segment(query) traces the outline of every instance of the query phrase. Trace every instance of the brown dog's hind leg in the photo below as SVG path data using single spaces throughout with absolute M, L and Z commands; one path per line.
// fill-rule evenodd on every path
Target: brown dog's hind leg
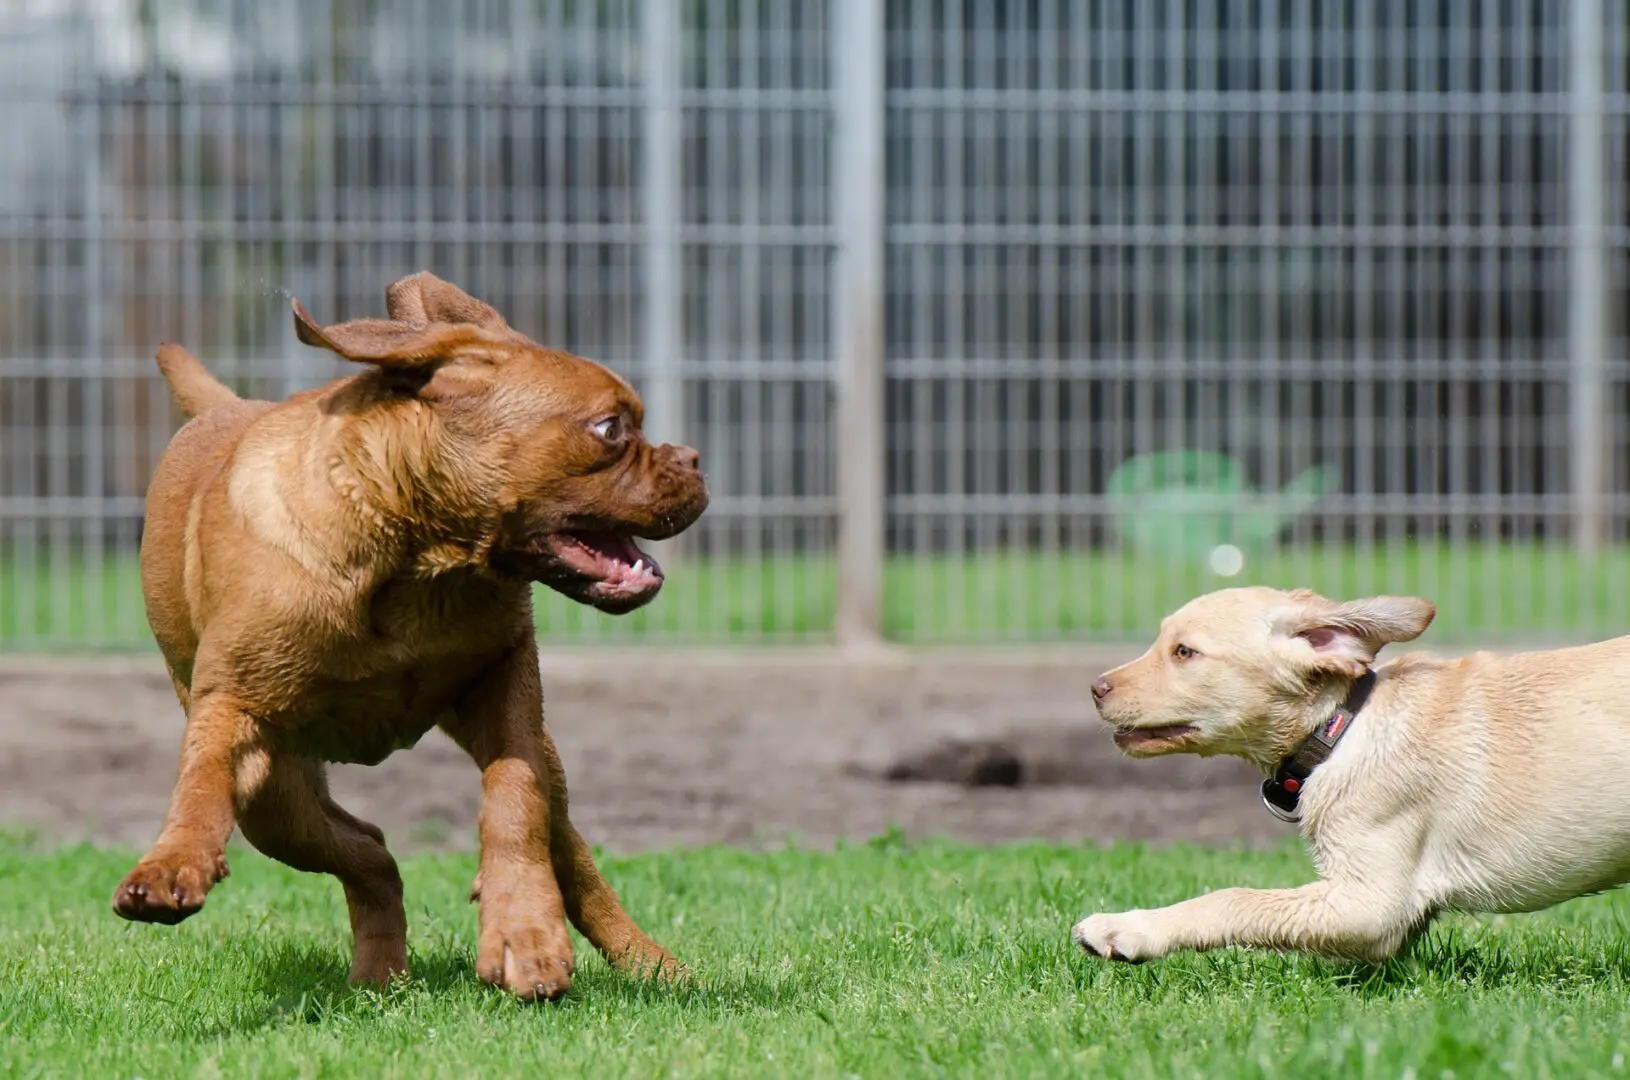
M 200 910 L 211 887 L 228 873 L 224 849 L 234 825 L 234 795 L 256 788 L 267 764 L 266 754 L 253 743 L 254 722 L 229 695 L 215 694 L 192 701 L 185 731 L 178 778 L 161 833 L 151 849 L 126 876 L 114 892 L 114 911 L 128 920 L 175 924 Z
M 352 941 L 349 982 L 384 986 L 394 974 L 407 971 L 407 916 L 403 909 L 403 879 L 385 845 L 385 834 L 371 824 L 352 817 L 328 796 L 328 777 L 322 763 L 303 757 L 274 757 L 264 785 L 238 810 L 238 827 L 259 852 L 300 871 L 334 874 L 346 891 Z
M 264 784 L 239 810 L 239 826 L 245 838 L 261 852 L 300 871 L 331 874 L 340 880 L 346 897 L 353 935 L 352 984 L 384 985 L 394 974 L 407 972 L 406 929 L 402 884 L 397 864 L 384 845 L 381 830 L 354 817 L 330 799 L 324 765 L 308 758 L 274 756 Z

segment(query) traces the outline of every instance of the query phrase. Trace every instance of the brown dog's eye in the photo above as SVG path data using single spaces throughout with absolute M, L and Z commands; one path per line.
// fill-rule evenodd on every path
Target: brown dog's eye
M 613 442 L 620 440 L 622 433 L 622 425 L 619 417 L 612 416 L 597 422 L 594 426 L 594 430 L 599 437 L 606 441 Z
M 1175 648 L 1173 654 L 1177 660 L 1184 661 L 1190 659 L 1197 655 L 1196 651 L 1184 644 L 1178 644 Z

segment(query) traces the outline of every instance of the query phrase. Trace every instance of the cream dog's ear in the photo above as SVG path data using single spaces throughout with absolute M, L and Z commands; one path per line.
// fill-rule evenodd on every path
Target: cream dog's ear
M 303 343 L 328 349 L 349 360 L 397 369 L 429 369 L 465 353 L 490 354 L 509 347 L 509 343 L 482 326 L 472 323 L 420 322 L 371 319 L 358 319 L 325 327 L 319 326 L 300 302 L 295 299 L 292 303 L 298 339 Z
M 1291 594 L 1297 605 L 1277 620 L 1277 632 L 1307 646 L 1313 667 L 1354 678 L 1363 674 L 1386 644 L 1414 640 L 1426 630 L 1435 616 L 1435 604 L 1421 597 L 1381 596 L 1345 602 L 1331 601 L 1303 589 Z

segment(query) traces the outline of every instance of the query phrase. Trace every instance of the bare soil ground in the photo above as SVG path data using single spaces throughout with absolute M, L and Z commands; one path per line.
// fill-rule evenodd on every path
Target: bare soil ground
M 1052 649 L 885 653 L 859 658 L 827 650 L 686 653 L 632 649 L 548 652 L 543 660 L 547 720 L 566 763 L 575 822 L 591 842 L 619 852 L 721 843 L 755 848 L 866 839 L 896 827 L 910 837 L 951 837 L 981 843 L 1031 839 L 1273 843 L 1293 834 L 1260 807 L 1256 773 L 1237 761 L 1184 757 L 1136 763 L 1118 754 L 1092 708 L 1087 686 L 1097 673 L 1131 655 L 1131 650 Z M 156 834 L 174 781 L 183 718 L 158 659 L 58 660 L 0 659 L 0 826 L 27 828 L 50 840 L 147 845 Z M 333 786 L 343 806 L 384 827 L 397 849 L 472 846 L 479 795 L 479 779 L 469 759 L 437 732 L 376 767 L 336 766 Z

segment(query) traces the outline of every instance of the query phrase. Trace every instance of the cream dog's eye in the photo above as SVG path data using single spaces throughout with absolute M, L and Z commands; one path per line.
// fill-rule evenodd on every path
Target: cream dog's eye
M 1175 648 L 1173 654 L 1175 658 L 1181 661 L 1190 659 L 1197 655 L 1196 651 L 1188 646 L 1183 644 L 1178 644 Z
M 617 441 L 621 436 L 621 426 L 620 419 L 616 417 L 609 417 L 595 424 L 593 429 L 601 438 L 607 441 Z

